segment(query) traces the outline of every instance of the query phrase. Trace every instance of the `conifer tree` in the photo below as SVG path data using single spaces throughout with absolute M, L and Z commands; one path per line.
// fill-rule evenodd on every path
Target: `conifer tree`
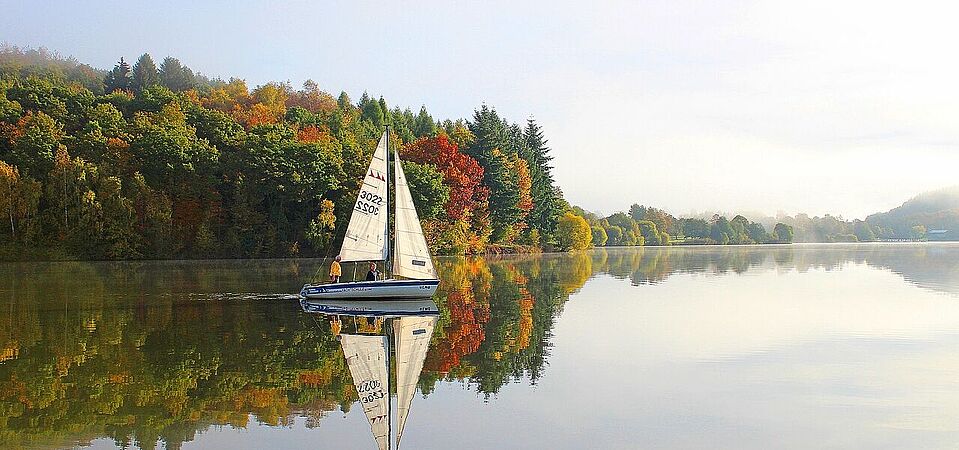
M 417 138 L 433 136 L 436 132 L 436 125 L 433 119 L 426 110 L 425 106 L 421 106 L 421 108 L 414 120 L 412 128 L 412 132 Z
M 109 93 L 118 90 L 126 90 L 130 89 L 131 85 L 130 73 L 131 69 L 128 63 L 127 64 L 121 56 L 120 60 L 115 66 L 105 77 L 104 82 L 105 92 Z
M 194 88 L 196 84 L 196 76 L 190 68 L 183 66 L 178 59 L 171 57 L 166 57 L 162 62 L 159 69 L 159 79 L 161 84 L 166 87 L 175 92 L 180 92 Z
M 131 85 L 135 93 L 138 93 L 151 86 L 159 84 L 159 72 L 152 58 L 147 52 L 139 57 L 132 69 L 132 76 Z
M 494 241 L 502 238 L 519 219 L 523 212 L 519 207 L 520 194 L 515 174 L 510 171 L 508 154 L 513 148 L 509 127 L 494 110 L 484 105 L 474 112 L 473 121 L 468 123 L 469 131 L 476 137 L 471 145 L 466 149 L 466 153 L 478 161 L 484 169 L 483 185 L 490 189 L 489 201 Z
M 554 180 L 552 176 L 550 162 L 553 158 L 549 154 L 548 142 L 543 135 L 541 127 L 533 119 L 529 118 L 523 133 L 526 145 L 526 154 L 522 155 L 529 165 L 530 174 L 532 179 L 532 186 L 531 191 L 534 206 L 530 212 L 528 222 L 534 228 L 547 235 L 552 234 L 555 229 L 559 215 L 561 212 L 555 195 L 556 189 Z
M 361 111 L 361 118 L 370 121 L 378 130 L 384 125 L 384 112 L 379 102 L 371 99 L 365 91 L 359 101 L 358 106 Z

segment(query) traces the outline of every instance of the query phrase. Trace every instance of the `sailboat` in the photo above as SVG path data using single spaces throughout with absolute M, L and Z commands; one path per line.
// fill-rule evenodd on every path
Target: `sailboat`
M 321 284 L 305 284 L 299 294 L 306 299 L 415 298 L 431 297 L 435 292 L 439 282 L 398 154 L 394 148 L 394 181 L 395 191 L 394 232 L 391 246 L 389 228 L 389 185 L 388 181 L 389 129 L 387 128 L 380 138 L 356 200 L 339 255 L 342 262 L 385 262 L 392 256 L 392 277 L 380 280 Z
M 391 450 L 392 414 L 390 388 L 391 384 L 390 357 L 390 337 L 385 335 L 360 334 L 357 326 L 357 334 L 339 333 L 339 340 L 361 404 L 375 441 L 379 450 Z M 385 319 L 392 322 L 392 330 L 395 370 L 397 425 L 395 436 L 395 448 L 399 449 L 400 444 L 410 411 L 418 380 L 423 367 L 433 330 L 438 318 L 437 314 L 423 314 L 416 316 L 393 316 Z M 379 316 L 375 321 L 384 320 Z M 358 315 L 348 314 L 354 318 Z

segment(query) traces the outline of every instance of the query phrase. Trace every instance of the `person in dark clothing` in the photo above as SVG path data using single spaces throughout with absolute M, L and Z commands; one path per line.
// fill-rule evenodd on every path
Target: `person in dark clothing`
M 368 272 L 366 277 L 366 281 L 375 281 L 378 279 L 379 273 L 376 269 L 376 265 L 375 263 L 371 263 L 369 272 Z

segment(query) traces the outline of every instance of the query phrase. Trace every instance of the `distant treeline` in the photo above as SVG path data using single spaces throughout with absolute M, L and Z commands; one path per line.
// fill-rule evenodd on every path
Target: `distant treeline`
M 717 213 L 707 217 L 676 217 L 660 209 L 633 204 L 628 212 L 617 212 L 604 218 L 579 208 L 573 209 L 585 219 L 591 230 L 591 241 L 593 246 L 619 246 L 693 244 L 741 244 L 803 242 L 818 243 L 843 242 L 871 242 L 881 240 L 959 240 L 959 186 L 920 194 L 888 212 L 872 214 L 864 220 L 848 220 L 827 214 L 821 217 L 798 213 L 794 216 L 760 217 L 754 222 L 739 214 L 730 219 Z
M 794 241 L 794 227 L 784 223 L 776 223 L 770 232 L 763 224 L 750 221 L 741 215 L 737 215 L 730 220 L 718 214 L 709 219 L 695 218 L 678 218 L 661 209 L 633 204 L 628 213 L 618 212 L 608 216 L 602 217 L 579 208 L 574 208 L 578 214 L 585 218 L 590 227 L 593 246 L 653 246 L 679 244 L 746 244 L 789 243 Z
M 338 247 L 376 141 L 386 126 L 390 127 L 392 148 L 399 148 L 429 243 L 435 252 L 450 254 L 532 250 L 555 244 L 558 219 L 570 209 L 551 175 L 549 148 L 540 126 L 531 118 L 522 126 L 501 118 L 493 108 L 482 105 L 469 120 L 435 120 L 423 106 L 417 113 L 365 95 L 355 102 L 344 92 L 334 97 L 309 80 L 299 89 L 273 81 L 250 90 L 242 79 L 221 80 L 204 77 L 170 56 L 157 65 L 148 53 L 139 57 L 132 66 L 123 58 L 108 73 L 44 51 L 2 47 L 0 56 L 0 259 L 68 258 L 95 259 L 311 256 L 331 254 Z

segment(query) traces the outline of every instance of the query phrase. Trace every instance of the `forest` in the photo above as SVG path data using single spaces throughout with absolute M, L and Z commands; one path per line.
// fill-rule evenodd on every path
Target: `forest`
M 454 255 L 584 249 L 593 246 L 646 246 L 685 244 L 729 244 L 954 239 L 959 228 L 959 194 L 953 189 L 918 197 L 891 211 L 851 221 L 829 215 L 762 217 L 753 222 L 740 214 L 677 218 L 661 209 L 634 204 L 628 211 L 601 216 L 568 204 L 552 175 L 550 148 L 541 126 L 532 118 L 521 125 L 501 117 L 493 107 L 481 104 L 468 119 L 435 119 L 424 106 L 416 112 L 364 94 L 355 102 L 345 91 L 334 97 L 309 79 L 298 90 L 286 82 L 270 82 L 250 89 L 242 78 L 223 80 L 199 74 L 171 56 L 157 64 L 147 52 L 130 64 L 122 57 L 109 72 L 45 51 L 2 46 L 0 52 L 0 199 L 0 260 L 239 258 L 332 256 L 341 242 L 361 179 L 378 137 L 388 125 L 392 147 L 399 149 L 427 240 L 434 254 Z
M 531 251 L 553 246 L 559 218 L 570 210 L 552 176 L 548 143 L 540 126 L 531 118 L 521 125 L 502 118 L 494 108 L 482 104 L 469 119 L 437 120 L 422 106 L 417 113 L 364 94 L 355 102 L 344 91 L 335 97 L 308 80 L 298 89 L 280 81 L 249 88 L 243 79 L 209 79 L 169 56 L 157 64 L 148 53 L 140 56 L 132 65 L 122 58 L 109 73 L 45 51 L 4 47 L 0 53 L 0 170 L 2 259 L 128 259 L 327 256 L 338 246 L 375 143 L 388 125 L 392 147 L 399 149 L 430 246 L 438 254 Z

